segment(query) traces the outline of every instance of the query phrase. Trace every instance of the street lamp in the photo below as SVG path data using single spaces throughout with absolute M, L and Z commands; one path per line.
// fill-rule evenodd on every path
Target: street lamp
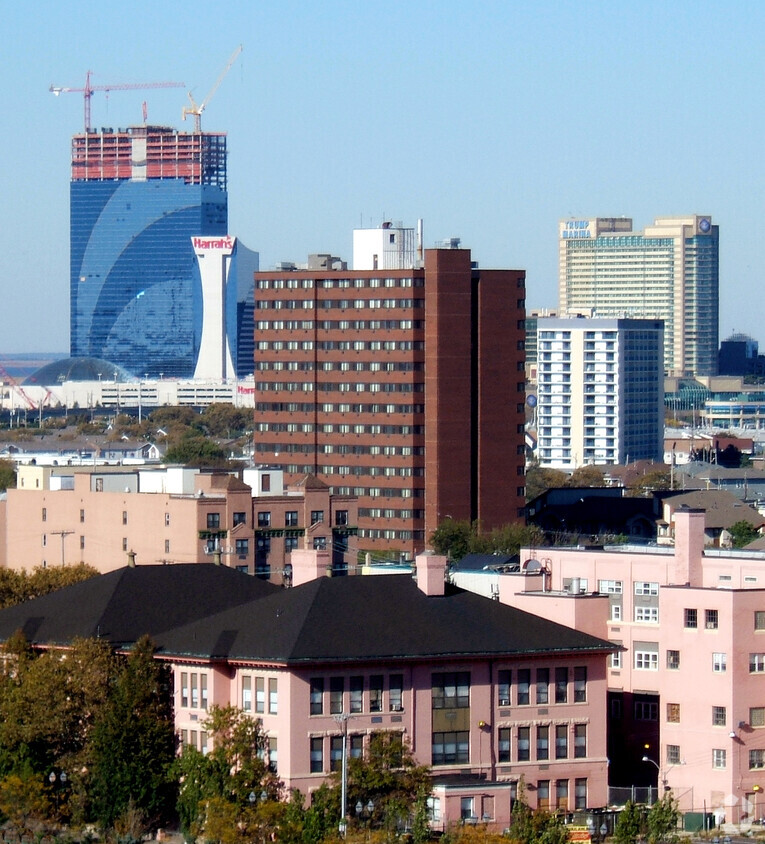
M 345 837 L 347 826 L 346 814 L 347 792 L 347 724 L 350 714 L 343 712 L 333 716 L 334 720 L 342 727 L 342 746 L 341 769 L 341 815 L 339 825 L 339 833 L 341 837 Z

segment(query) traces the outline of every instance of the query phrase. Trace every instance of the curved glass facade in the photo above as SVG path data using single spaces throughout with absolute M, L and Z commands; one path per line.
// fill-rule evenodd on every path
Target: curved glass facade
M 217 186 L 188 184 L 182 179 L 159 179 L 144 181 L 77 181 L 71 183 L 71 356 L 97 356 L 117 363 L 135 375 L 192 377 L 199 347 L 202 319 L 202 297 L 200 277 L 190 238 L 194 235 L 224 235 L 227 230 L 227 193 Z

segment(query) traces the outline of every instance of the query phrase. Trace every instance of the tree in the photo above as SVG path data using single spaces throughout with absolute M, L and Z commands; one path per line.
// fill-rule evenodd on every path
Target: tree
M 267 739 L 259 722 L 233 706 L 212 706 L 208 716 L 202 725 L 212 740 L 213 748 L 206 756 L 193 748 L 186 747 L 176 765 L 176 775 L 180 781 L 177 808 L 184 833 L 190 840 L 202 835 L 209 840 L 221 840 L 221 828 L 233 818 L 235 825 L 240 823 L 245 826 L 254 822 L 253 809 L 249 796 L 254 793 L 257 804 L 278 796 L 281 785 L 264 761 Z
M 469 553 L 500 554 L 515 555 L 522 546 L 539 545 L 543 539 L 543 533 L 536 525 L 524 525 L 519 522 L 511 523 L 495 528 L 487 533 L 483 531 L 480 522 L 458 521 L 449 517 L 440 523 L 431 535 L 430 542 L 435 551 L 457 561 L 461 559 Z
M 742 548 L 759 537 L 760 535 L 758 531 L 755 527 L 745 520 L 740 520 L 730 526 L 729 531 L 731 535 L 734 548 Z
M 677 830 L 680 814 L 677 802 L 673 796 L 671 791 L 667 791 L 660 800 L 655 802 L 648 813 L 646 823 L 649 844 L 658 844 L 658 842 L 674 842 L 678 840 Z
M 30 574 L 24 570 L 20 571 L 4 568 L 0 569 L 0 608 L 8 607 L 39 596 L 47 594 L 61 588 L 86 580 L 99 574 L 96 569 L 84 564 L 46 568 L 38 567 Z
M 13 462 L 5 459 L 0 459 L 0 491 L 16 487 L 16 472 Z
M 372 734 L 366 751 L 361 758 L 352 758 L 348 761 L 347 782 L 347 796 L 349 805 L 373 805 L 369 823 L 371 827 L 382 827 L 393 833 L 404 821 L 417 816 L 419 809 L 424 809 L 430 789 L 430 772 L 428 768 L 417 764 L 401 733 L 395 732 L 377 732 Z M 335 789 L 339 788 L 340 772 L 336 771 L 333 776 Z
M 170 774 L 175 757 L 175 743 L 167 667 L 154 660 L 154 648 L 148 637 L 143 637 L 135 646 L 114 680 L 107 703 L 96 717 L 92 732 L 92 763 L 91 792 L 94 814 L 103 828 L 110 828 L 132 806 L 144 813 L 155 824 L 167 815 L 174 790 Z
M 598 488 L 606 486 L 606 481 L 602 469 L 593 465 L 587 465 L 576 468 L 565 482 L 564 486 L 569 487 L 577 487 Z
M 225 467 L 227 463 L 226 455 L 222 448 L 202 435 L 189 433 L 182 437 L 178 443 L 168 449 L 165 458 L 165 462 L 202 467 Z
M 639 476 L 629 483 L 628 488 L 628 495 L 632 497 L 650 496 L 654 490 L 669 490 L 671 487 L 671 470 L 667 467 L 662 467 Z
M 638 837 L 644 834 L 645 828 L 645 815 L 643 809 L 630 799 L 619 814 L 614 830 L 614 844 L 635 844 Z
M 204 431 L 208 436 L 232 438 L 240 435 L 252 429 L 253 419 L 251 410 L 236 407 L 230 404 L 214 403 L 206 407 L 201 416 L 201 423 Z
M 525 480 L 526 492 L 526 500 L 531 501 L 544 493 L 547 489 L 564 487 L 568 479 L 566 473 L 558 470 L 540 467 L 538 464 L 530 464 L 527 468 Z

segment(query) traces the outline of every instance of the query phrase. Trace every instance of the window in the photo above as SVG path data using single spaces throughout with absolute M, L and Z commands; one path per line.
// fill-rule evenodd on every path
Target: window
M 555 730 L 555 759 L 565 759 L 568 755 L 568 729 L 566 725 L 556 725 Z
M 82 551 L 85 547 L 85 537 L 84 535 L 80 535 L 79 540 L 79 546 Z
M 713 653 L 713 672 L 718 673 L 722 673 L 726 672 L 727 668 L 727 657 L 726 653 L 719 653 L 715 652 L 717 653 Z
M 538 668 L 536 672 L 536 704 L 547 704 L 549 701 L 549 668 Z
M 285 527 L 298 527 L 298 511 L 285 511 Z
M 165 526 L 170 526 L 170 514 L 169 512 L 165 512 L 164 516 L 164 520 Z
M 195 673 L 190 673 L 190 690 L 191 694 L 190 703 L 191 708 L 199 708 L 198 679 L 198 675 Z
M 585 758 L 587 754 L 587 724 L 576 724 L 574 727 L 574 758 Z
M 677 650 L 667 650 L 666 655 L 666 663 L 667 669 L 674 670 L 679 670 L 680 666 L 680 652 Z
M 47 521 L 47 508 L 43 507 L 41 515 L 42 515 L 42 520 L 43 522 Z
M 612 621 L 621 621 L 622 617 L 622 605 L 614 603 L 610 605 L 610 617 Z
M 207 674 L 200 674 L 199 678 L 200 694 L 200 707 L 206 710 L 208 707 Z
M 621 669 L 622 665 L 622 651 L 616 651 L 611 654 L 610 661 L 610 665 L 612 669 Z
M 181 672 L 181 706 L 185 708 L 189 706 L 189 697 L 188 676 L 188 672 Z
M 537 783 L 537 806 L 539 810 L 548 811 L 550 807 L 550 780 L 539 780 Z
M 461 820 L 475 820 L 476 818 L 474 811 L 474 798 L 470 797 L 460 797 L 460 814 Z
M 248 712 L 252 711 L 251 677 L 247 676 L 242 676 L 242 703 L 241 707 L 243 711 Z
M 765 673 L 765 653 L 749 653 L 749 669 L 750 673 Z
M 469 763 L 469 731 L 456 731 L 454 732 L 434 732 L 432 739 L 432 766 L 440 765 L 465 764 Z
M 433 709 L 469 708 L 470 672 L 450 672 L 452 673 L 432 674 L 432 697 Z
M 634 660 L 634 665 L 635 669 L 646 670 L 658 670 L 658 653 L 651 651 L 635 651 Z
M 270 527 L 271 521 L 271 515 L 270 511 L 259 511 L 257 514 L 257 524 L 259 528 L 265 528 Z
M 298 536 L 287 536 L 284 540 L 284 549 L 285 553 L 290 553 L 298 547 Z
M 319 715 L 323 713 L 323 704 L 324 682 L 323 678 L 312 678 L 310 681 L 310 715 Z
M 726 726 L 727 718 L 726 707 L 722 706 L 712 706 L 712 724 L 715 726 Z
M 668 744 L 667 746 L 666 761 L 668 765 L 676 765 L 681 763 L 680 750 L 680 746 L 678 745 Z
M 765 767 L 765 750 L 761 749 L 749 750 L 749 769 L 761 769 Z
M 635 621 L 639 622 L 658 623 L 659 618 L 658 613 L 658 607 L 646 606 L 635 607 Z
M 634 585 L 634 595 L 653 596 L 658 595 L 658 589 L 659 585 L 658 582 L 648 582 L 636 581 Z
M 585 809 L 587 806 L 587 778 L 575 778 L 575 809 Z
M 310 524 L 313 525 L 324 521 L 324 510 L 314 510 L 316 511 L 311 511 Z
M 519 669 L 518 672 L 517 697 L 517 705 L 528 705 L 530 702 L 530 669 Z
M 343 736 L 332 736 L 330 739 L 330 770 L 337 771 L 341 769 L 343 750 Z
M 330 714 L 339 714 L 343 712 L 344 677 L 332 677 L 330 680 Z
M 574 689 L 573 696 L 574 702 L 586 702 L 587 698 L 587 666 L 578 666 L 574 668 Z
M 326 550 L 327 544 L 327 537 L 322 536 L 320 537 L 313 537 L 313 550 Z
M 164 539 L 164 553 L 170 553 L 170 539 Z M 123 543 L 123 550 L 127 550 L 127 538 L 124 538 Z
M 568 679 L 568 667 L 557 667 L 555 670 L 555 703 L 567 703 Z
M 359 713 L 363 711 L 363 677 L 359 676 L 352 676 L 350 679 L 350 697 L 349 702 L 350 706 L 349 711 L 352 713 Z
M 525 726 L 518 728 L 517 751 L 517 757 L 518 761 L 529 761 L 530 757 L 530 727 Z
M 85 511 L 84 509 L 80 509 L 79 514 L 80 512 L 80 516 L 79 519 L 81 523 L 85 523 Z M 127 523 L 126 522 L 125 520 L 126 518 L 126 514 L 123 510 L 123 524 Z
M 235 546 L 236 550 L 236 554 L 240 556 L 246 556 L 249 551 L 249 539 L 236 539 Z
M 714 609 L 706 609 L 705 612 L 705 629 L 718 629 L 719 621 L 719 617 L 718 610 Z
M 255 677 L 255 712 L 262 715 L 265 711 L 265 698 L 264 677 Z
M 568 809 L 568 793 L 569 781 L 566 779 L 560 779 L 556 781 L 555 791 L 556 797 L 556 804 L 555 808 L 565 811 Z
M 536 745 L 536 760 L 547 760 L 549 757 L 549 727 L 545 725 L 537 726 Z
M 369 681 L 370 705 L 370 712 L 382 712 L 383 704 L 383 675 L 371 675 Z
M 667 722 L 674 723 L 680 723 L 680 703 L 667 703 Z
M 622 594 L 623 588 L 623 583 L 619 580 L 598 580 L 598 591 L 603 594 Z
M 749 723 L 751 727 L 760 727 L 765 726 L 765 707 L 751 707 L 749 710 Z
M 233 526 L 236 526 L 240 524 L 246 524 L 246 512 L 234 512 L 233 517 Z
M 511 670 L 500 670 L 497 675 L 498 703 L 499 706 L 510 706 L 511 702 L 510 694 L 511 686 Z
M 344 526 L 348 525 L 348 510 L 339 510 L 335 512 L 335 526 Z
M 363 735 L 359 734 L 351 734 L 349 737 L 349 758 L 361 759 L 363 756 Z
M 314 737 L 310 739 L 310 773 L 319 773 L 323 772 L 323 739 L 320 737 Z
M 647 701 L 635 701 L 633 712 L 635 720 L 642 721 L 658 721 L 658 703 Z
M 765 611 L 754 611 L 754 630 L 765 630 Z
M 725 769 L 727 762 L 726 756 L 727 756 L 725 749 L 712 749 L 712 766 L 716 769 Z
M 390 711 L 395 712 L 403 711 L 403 674 L 391 674 L 389 678 L 389 707 Z
M 697 612 L 696 608 L 686 608 L 684 611 L 684 627 L 690 629 L 696 629 L 698 625 Z
M 207 528 L 208 530 L 220 528 L 220 513 L 208 512 L 206 518 Z
M 500 728 L 498 731 L 498 762 L 511 762 L 511 732 L 510 728 Z

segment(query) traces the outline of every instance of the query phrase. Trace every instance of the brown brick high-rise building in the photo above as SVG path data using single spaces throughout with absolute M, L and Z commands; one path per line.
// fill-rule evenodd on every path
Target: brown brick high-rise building
M 521 519 L 524 503 L 524 363 L 525 273 L 517 270 L 481 270 L 472 266 L 469 249 L 426 249 L 422 267 L 412 269 L 298 270 L 256 273 L 256 409 L 254 445 L 256 462 L 281 465 L 289 478 L 310 472 L 328 484 L 334 493 L 359 496 L 358 550 L 398 550 L 411 554 L 427 547 L 430 534 L 444 518 L 479 520 L 488 528 Z

